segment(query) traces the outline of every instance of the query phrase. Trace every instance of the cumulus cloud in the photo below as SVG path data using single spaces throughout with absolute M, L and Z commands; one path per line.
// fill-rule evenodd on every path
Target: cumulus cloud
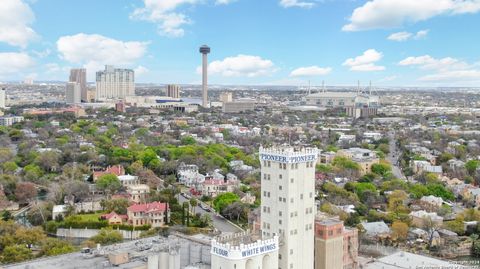
M 310 66 L 308 67 L 301 67 L 296 69 L 291 72 L 289 76 L 292 77 L 306 77 L 321 76 L 329 74 L 332 70 L 333 69 L 329 67 L 321 68 L 323 67 L 314 66 Z
M 306 8 L 310 8 L 314 6 L 315 4 L 315 3 L 310 1 L 292 0 L 281 0 L 279 4 L 283 7 L 286 8 L 295 7 Z
M 208 68 L 208 72 L 213 75 L 220 75 L 226 77 L 256 77 L 264 75 L 269 75 L 276 71 L 275 65 L 272 61 L 262 58 L 258 56 L 244 55 L 240 54 L 240 55 L 229 57 L 219 61 L 214 61 L 209 64 Z M 197 73 L 201 73 L 201 67 L 197 67 Z
M 447 57 L 439 59 L 434 58 L 429 55 L 422 55 L 424 56 L 412 57 L 408 57 L 397 63 L 401 66 L 417 66 L 422 69 L 431 70 L 439 70 L 464 69 L 470 67 L 467 63 L 458 59 L 450 57 Z
M 480 70 L 476 69 L 476 65 L 472 65 L 462 60 L 450 57 L 440 58 L 438 59 L 427 55 L 415 57 L 408 57 L 397 63 L 401 66 L 409 66 L 416 67 L 422 70 L 430 71 L 434 73 L 423 76 L 419 78 L 420 81 L 433 82 L 450 82 L 473 81 L 480 81 Z
M 388 40 L 400 42 L 410 40 L 408 39 L 413 39 L 417 40 L 425 38 L 428 34 L 429 30 L 420 30 L 422 31 L 418 31 L 415 35 L 414 33 L 406 32 L 405 31 L 401 32 L 394 33 L 387 37 Z
M 346 60 L 343 64 L 343 66 L 347 66 L 349 67 L 351 71 L 380 71 L 385 70 L 385 67 L 376 65 L 376 61 L 377 62 L 383 58 L 383 54 L 379 52 L 378 52 L 374 49 L 371 49 L 367 50 L 361 55 L 354 58 L 350 58 Z
M 35 19 L 34 13 L 29 6 L 21 0 L 2 0 L 0 6 L 0 42 L 4 42 L 13 46 L 26 47 L 29 42 L 35 39 L 38 36 L 30 26 Z
M 135 62 L 144 56 L 147 50 L 148 42 L 130 41 L 126 42 L 95 34 L 88 34 L 80 33 L 75 35 L 60 37 L 57 42 L 57 49 L 60 53 L 60 57 L 69 62 L 74 64 L 81 65 L 86 68 L 89 79 L 92 79 L 95 71 L 102 70 L 105 64 L 120 66 L 131 67 Z
M 184 13 L 177 11 L 178 8 L 185 5 L 193 5 L 199 3 L 200 0 L 143 0 L 144 7 L 134 9 L 130 16 L 131 19 L 135 19 L 152 22 L 157 24 L 159 33 L 166 36 L 173 37 L 182 37 L 185 32 L 183 26 L 192 22 Z M 232 1 L 221 0 L 216 1 L 221 2 L 225 4 Z
M 145 55 L 147 49 L 148 43 L 144 42 L 132 41 L 126 42 L 110 38 L 96 34 L 88 34 L 81 33 L 74 35 L 60 37 L 57 42 L 57 48 L 62 58 L 69 62 L 78 64 L 87 63 L 113 64 L 114 65 L 129 65 Z
M 374 29 L 381 29 L 398 27 L 408 23 L 413 23 L 426 20 L 439 15 L 452 15 L 470 13 L 476 13 L 480 11 L 480 1 L 478 0 L 389 0 L 372 0 L 367 2 L 362 6 L 355 9 L 349 19 L 350 23 L 344 26 L 341 30 L 348 31 L 358 31 Z
M 15 52 L 4 52 L 0 54 L 0 76 L 13 74 L 17 73 L 22 72 L 26 69 L 34 66 L 35 62 L 32 57 L 30 57 L 27 53 L 19 52 L 21 53 Z

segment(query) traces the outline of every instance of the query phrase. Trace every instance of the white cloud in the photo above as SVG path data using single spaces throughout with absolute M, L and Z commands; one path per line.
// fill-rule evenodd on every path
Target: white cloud
M 400 42 L 410 40 L 408 39 L 413 39 L 417 40 L 425 38 L 428 35 L 429 31 L 430 30 L 421 30 L 416 33 L 416 34 L 408 32 L 402 31 L 404 32 L 398 32 L 394 33 L 387 37 L 388 40 Z
M 373 49 L 370 49 L 366 51 L 361 55 L 354 58 L 350 58 L 346 60 L 342 65 L 350 67 L 351 72 L 352 71 L 378 71 L 385 70 L 385 66 L 376 66 L 378 65 L 374 64 L 383 58 L 383 54 Z
M 348 31 L 357 31 L 374 29 L 399 27 L 407 23 L 413 23 L 426 20 L 439 15 L 450 15 L 470 13 L 476 13 L 480 11 L 480 0 L 388 0 L 372 0 L 367 2 L 362 6 L 355 9 L 349 19 L 350 23 L 344 26 L 341 30 Z
M 429 70 L 438 70 L 440 71 L 445 70 L 460 69 L 464 69 L 469 68 L 469 65 L 463 61 L 450 57 L 440 58 L 442 59 L 436 59 L 427 54 L 423 56 L 415 57 L 408 57 L 398 63 L 401 66 L 417 66 L 422 69 Z
M 25 53 L 9 52 L 0 53 L 0 76 L 14 74 L 22 72 L 26 69 L 34 66 L 35 62 L 29 55 Z
M 20 0 L 2 0 L 0 6 L 0 42 L 4 42 L 13 46 L 26 47 L 29 42 L 35 39 L 38 36 L 30 26 L 35 19 L 34 12 L 30 9 L 29 5 Z
M 160 34 L 171 37 L 180 37 L 184 35 L 184 31 L 183 26 L 192 22 L 184 13 L 175 11 L 180 7 L 184 5 L 193 5 L 199 3 L 201 0 L 143 0 L 145 6 L 141 8 L 136 8 L 130 16 L 131 19 L 135 19 L 147 21 L 155 23 L 158 25 L 158 29 Z M 216 2 L 226 3 L 231 1 L 220 0 Z
M 138 60 L 144 56 L 147 50 L 148 42 L 130 41 L 126 42 L 110 38 L 96 34 L 88 34 L 80 33 L 75 35 L 60 37 L 57 42 L 57 47 L 61 58 L 71 63 L 83 65 L 87 70 L 87 75 L 89 79 L 93 79 L 94 72 L 103 69 L 104 65 L 115 65 L 121 67 L 130 67 Z
M 425 56 L 411 57 L 406 58 L 398 63 L 401 66 L 415 66 L 422 70 L 428 70 L 436 73 L 426 75 L 419 78 L 418 81 L 433 82 L 451 82 L 474 81 L 480 81 L 480 70 L 476 69 L 476 65 L 471 65 L 464 61 L 451 57 L 447 57 L 438 59 L 434 58 L 429 55 L 423 55 Z
M 144 56 L 146 52 L 148 43 L 135 41 L 126 42 L 110 38 L 96 34 L 88 34 L 80 33 L 75 35 L 60 37 L 57 42 L 57 48 L 62 58 L 69 62 L 78 64 L 91 63 L 98 63 L 102 65 L 106 64 L 121 65 L 129 65 Z
M 414 37 L 414 38 L 418 40 L 418 39 L 422 39 L 426 37 L 428 35 L 429 31 L 430 30 L 420 30 L 422 31 L 418 31 Z
M 412 37 L 412 33 L 406 32 L 396 32 L 398 33 L 394 33 L 389 36 L 388 37 L 387 39 L 389 40 L 401 42 L 401 41 L 405 41 L 411 38 Z
M 315 3 L 310 1 L 292 0 L 281 0 L 279 4 L 283 7 L 286 8 L 295 7 L 306 8 L 310 8 L 314 6 L 315 4 Z
M 388 76 L 383 78 L 377 81 L 380 83 L 384 82 L 388 82 L 396 80 L 399 77 L 395 75 L 391 75 L 393 76 Z
M 234 2 L 237 0 L 216 0 L 215 4 L 218 5 L 226 5 Z
M 264 75 L 269 75 L 276 71 L 275 65 L 272 61 L 262 58 L 258 56 L 244 55 L 241 54 L 236 56 L 226 58 L 220 61 L 214 61 L 209 64 L 208 68 L 208 72 L 213 75 L 220 75 L 226 77 L 256 77 Z M 201 67 L 197 67 L 197 73 L 201 73 Z
M 311 66 L 307 67 L 301 67 L 296 69 L 291 72 L 289 76 L 292 77 L 306 77 L 321 76 L 329 74 L 332 70 L 332 68 L 328 67 L 324 68 L 316 66 Z
M 140 65 L 141 66 L 139 66 L 134 69 L 135 75 L 136 77 L 140 77 L 144 75 L 150 71 L 149 69 L 145 67 Z

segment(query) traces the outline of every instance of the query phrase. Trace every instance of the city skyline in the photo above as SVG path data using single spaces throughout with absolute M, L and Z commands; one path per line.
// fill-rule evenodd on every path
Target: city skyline
M 203 44 L 211 45 L 213 53 L 209 55 L 209 82 L 214 85 L 222 84 L 261 85 L 307 85 L 309 80 L 314 85 L 320 85 L 324 79 L 328 85 L 353 85 L 357 80 L 370 81 L 379 86 L 475 86 L 480 80 L 479 56 L 473 45 L 478 39 L 469 26 L 479 22 L 480 3 L 476 1 L 433 0 L 415 1 L 382 0 L 360 1 L 273 0 L 266 1 L 238 0 L 234 1 L 224 0 L 131 1 L 122 3 L 114 1 L 67 3 L 63 1 L 29 0 L 6 0 L 0 9 L 0 13 L 5 15 L 0 21 L 0 81 L 22 81 L 26 78 L 44 81 L 52 80 L 67 81 L 70 68 L 86 68 L 88 82 L 95 82 L 94 74 L 106 65 L 134 69 L 137 82 L 189 84 L 201 84 L 201 62 L 198 56 L 198 47 Z

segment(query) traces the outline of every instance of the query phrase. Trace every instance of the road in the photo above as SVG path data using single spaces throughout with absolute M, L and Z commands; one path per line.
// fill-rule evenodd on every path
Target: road
M 388 133 L 389 135 L 389 151 L 390 151 L 387 157 L 388 161 L 392 164 L 392 172 L 395 177 L 401 179 L 406 180 L 406 178 L 399 166 L 399 157 L 401 153 L 398 149 L 396 143 L 395 133 L 393 131 Z
M 195 213 L 199 213 L 203 215 L 206 214 L 210 215 L 213 222 L 213 226 L 218 230 L 223 233 L 232 233 L 241 232 L 242 230 L 231 224 L 224 218 L 221 216 L 216 216 L 218 215 L 214 212 L 208 212 L 204 210 L 200 207 L 196 205 L 195 212 Z M 181 195 L 179 195 L 179 200 L 180 206 L 184 202 L 189 200 L 187 199 Z

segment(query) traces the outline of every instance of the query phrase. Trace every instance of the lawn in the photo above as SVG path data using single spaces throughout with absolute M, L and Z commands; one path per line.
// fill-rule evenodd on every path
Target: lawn
M 76 215 L 81 218 L 82 221 L 90 221 L 94 222 L 99 220 L 100 216 L 104 214 L 105 213 L 95 213 L 91 214 L 82 214 Z

